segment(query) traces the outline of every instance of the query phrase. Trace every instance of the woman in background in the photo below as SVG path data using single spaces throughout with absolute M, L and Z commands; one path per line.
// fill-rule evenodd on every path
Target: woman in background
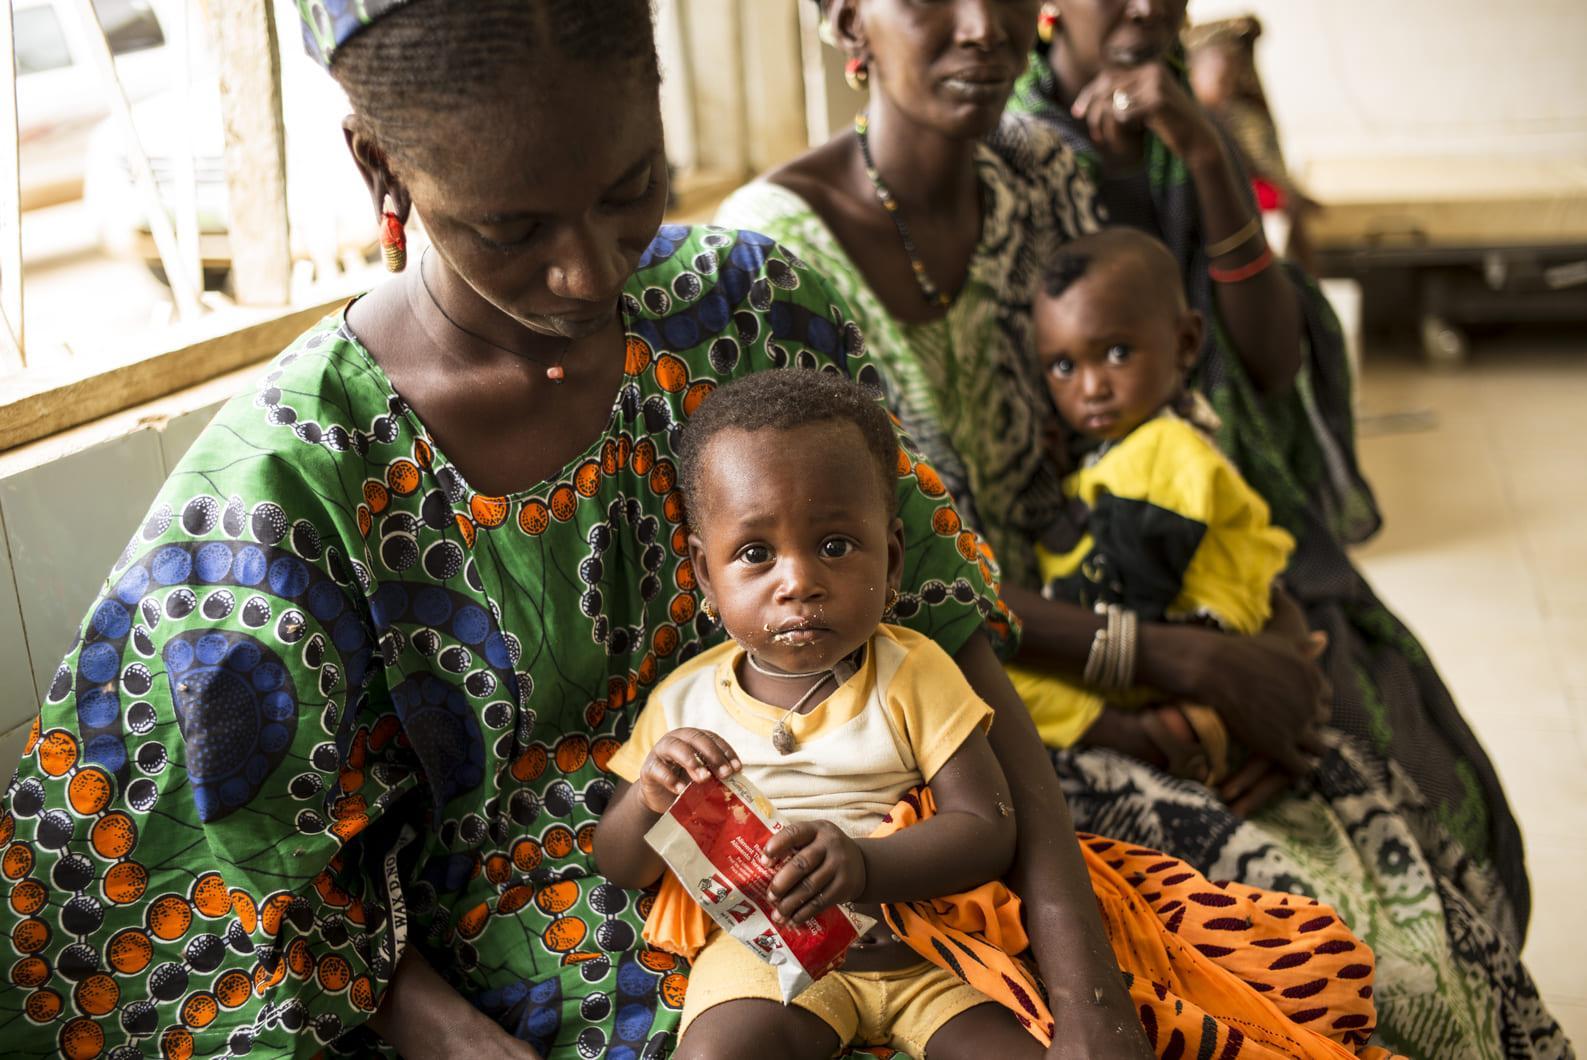
M 1280 227 L 1284 237 L 1284 254 L 1308 273 L 1315 272 L 1306 226 L 1306 217 L 1321 208 L 1293 179 L 1285 162 L 1277 130 L 1255 62 L 1254 46 L 1263 29 L 1254 15 L 1197 24 L 1186 31 L 1185 40 L 1190 85 L 1198 102 L 1210 113 L 1227 139 L 1235 145 L 1249 174 L 1258 207 L 1266 221 L 1278 220 L 1279 226 L 1268 225 L 1270 239 Z
M 1378 598 L 1350 561 L 1345 546 L 1368 538 L 1379 525 L 1378 511 L 1357 466 L 1347 363 L 1337 322 L 1313 283 L 1298 268 L 1272 260 L 1246 179 L 1234 153 L 1187 89 L 1178 37 L 1185 16 L 1185 0 L 1047 0 L 1041 13 L 1043 38 L 1010 106 L 1056 128 L 1096 182 L 1112 223 L 1137 226 L 1164 240 L 1180 263 L 1188 296 L 1210 322 L 1195 380 L 1222 420 L 1218 442 L 1271 507 L 1275 521 L 1297 537 L 1298 553 L 1285 575 L 1285 585 L 1302 605 L 1312 627 L 1328 633 L 1327 672 L 1336 696 L 1331 725 L 1360 739 L 1405 769 L 1458 843 L 1457 858 L 1469 860 L 1476 898 L 1502 936 L 1519 949 L 1531 905 L 1521 838 L 1496 773 L 1418 640 Z M 1014 567 L 1009 580 L 1025 581 L 1026 572 Z

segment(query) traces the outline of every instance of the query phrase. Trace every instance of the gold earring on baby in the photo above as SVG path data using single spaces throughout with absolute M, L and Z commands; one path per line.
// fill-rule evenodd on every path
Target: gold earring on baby
M 720 620 L 717 611 L 709 599 L 703 601 L 700 607 L 700 611 L 708 621 L 714 624 L 718 624 Z
M 900 594 L 897 588 L 889 586 L 887 592 L 885 602 L 883 620 L 890 620 L 896 616 L 896 609 L 900 599 Z

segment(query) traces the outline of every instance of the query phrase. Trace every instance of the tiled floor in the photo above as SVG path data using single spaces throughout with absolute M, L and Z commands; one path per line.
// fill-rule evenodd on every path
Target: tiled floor
M 1525 956 L 1552 1009 L 1580 1048 L 1587 1045 L 1587 902 L 1582 901 L 1582 881 L 1587 878 L 1587 338 L 1535 334 L 1478 342 L 1471 362 L 1457 373 L 1428 373 L 1415 360 L 1368 355 L 1362 386 L 1362 457 L 1387 518 L 1382 535 L 1357 552 L 1362 567 L 1381 595 L 1419 635 L 1431 652 L 1462 709 L 1496 762 L 1525 834 L 1534 893 L 1534 912 Z M 1433 422 L 1411 430 L 1416 418 L 1384 414 L 1430 412 Z

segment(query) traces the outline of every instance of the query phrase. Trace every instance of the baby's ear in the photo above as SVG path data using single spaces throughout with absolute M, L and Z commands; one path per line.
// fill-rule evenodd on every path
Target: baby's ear
M 904 523 L 900 517 L 896 516 L 892 519 L 889 529 L 888 552 L 888 585 L 894 588 L 900 588 L 904 566 L 905 548 Z
M 711 573 L 709 569 L 707 555 L 701 537 L 692 530 L 687 537 L 687 551 L 692 569 L 703 599 L 710 600 L 714 599 L 711 588 Z

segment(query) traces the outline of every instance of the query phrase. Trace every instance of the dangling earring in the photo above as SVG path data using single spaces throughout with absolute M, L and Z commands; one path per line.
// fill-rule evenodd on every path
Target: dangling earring
M 845 64 L 844 79 L 851 89 L 857 92 L 864 91 L 868 80 L 868 64 L 858 56 L 849 58 Z
M 396 213 L 391 199 L 388 195 L 383 203 L 381 243 L 388 273 L 401 273 L 405 268 L 407 258 L 406 249 L 405 226 Z
M 1037 29 L 1038 37 L 1043 44 L 1051 44 L 1054 38 L 1059 18 L 1056 9 L 1050 4 L 1044 4 L 1038 17 Z
M 706 619 L 713 624 L 719 624 L 719 616 L 711 601 L 707 599 L 702 602 L 699 609 Z
M 896 609 L 900 599 L 900 593 L 895 587 L 889 586 L 886 596 L 884 608 L 883 621 L 890 621 L 896 617 Z

